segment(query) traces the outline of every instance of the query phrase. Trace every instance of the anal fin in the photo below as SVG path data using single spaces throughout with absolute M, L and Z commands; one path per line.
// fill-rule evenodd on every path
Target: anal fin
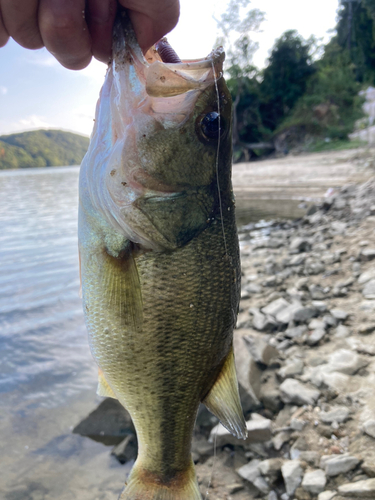
M 225 428 L 230 431 L 233 435 L 239 439 L 247 439 L 247 434 L 246 423 L 244 417 L 240 401 L 237 378 L 235 366 L 233 348 L 232 348 L 226 359 L 222 369 L 209 393 L 202 402 L 220 421 Z
M 97 395 L 105 397 L 110 397 L 116 399 L 118 399 L 117 398 L 111 387 L 109 385 L 105 378 L 103 373 L 101 369 L 99 367 L 98 378 L 98 383 L 97 392 L 96 390 Z

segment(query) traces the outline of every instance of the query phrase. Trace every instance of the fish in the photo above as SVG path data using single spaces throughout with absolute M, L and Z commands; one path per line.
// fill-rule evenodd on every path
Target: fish
M 219 47 L 204 59 L 167 61 L 172 51 L 153 47 L 143 55 L 126 12 L 122 12 L 116 20 L 113 36 L 113 54 L 98 101 L 94 127 L 88 151 L 81 165 L 79 183 L 79 248 L 83 307 L 91 351 L 99 369 L 98 395 L 117 398 L 131 415 L 138 438 L 138 454 L 120 500 L 197 500 L 201 498 L 191 454 L 192 435 L 199 404 L 203 403 L 234 436 L 245 440 L 247 432 L 239 396 L 233 349 L 233 331 L 238 313 L 241 274 L 234 199 L 231 181 L 232 146 L 231 122 L 232 102 L 223 75 L 224 50 Z

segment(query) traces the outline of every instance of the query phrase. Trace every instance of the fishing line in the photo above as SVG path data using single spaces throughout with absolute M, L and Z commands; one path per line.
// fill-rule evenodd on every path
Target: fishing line
M 211 475 L 208 483 L 205 498 L 205 500 L 207 500 L 207 499 L 209 495 L 209 490 L 211 486 L 214 474 L 217 456 L 217 436 L 219 424 L 218 426 L 217 424 L 216 429 L 214 435 L 214 451 L 212 467 Z
M 221 194 L 219 176 L 219 157 L 221 138 L 221 131 L 220 98 L 218 88 L 215 68 L 213 59 L 210 64 L 212 64 L 214 80 L 217 99 L 218 117 L 218 138 L 216 156 L 216 174 L 217 184 L 219 203 L 220 217 L 224 243 L 226 257 L 228 257 L 227 245 L 226 240 L 224 223 L 223 218 L 223 214 Z

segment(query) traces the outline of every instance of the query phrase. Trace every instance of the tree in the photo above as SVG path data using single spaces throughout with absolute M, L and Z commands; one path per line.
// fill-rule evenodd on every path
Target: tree
M 355 74 L 357 81 L 369 84 L 375 84 L 375 0 L 350 1 L 342 0 L 341 7 L 338 12 L 338 19 L 336 27 L 336 35 L 330 43 L 338 45 L 343 52 L 348 52 L 349 59 L 354 64 Z
M 306 41 L 294 30 L 289 30 L 282 35 L 276 42 L 269 59 L 269 63 L 263 72 L 263 80 L 260 86 L 261 102 L 260 110 L 262 117 L 264 126 L 272 131 L 274 131 L 282 121 L 290 112 L 297 101 L 304 93 L 306 89 L 308 79 L 315 72 L 315 68 L 312 63 L 310 50 L 314 39 Z
M 243 153 L 248 160 L 248 148 L 244 141 L 244 124 L 247 131 L 248 122 L 245 126 L 243 110 L 247 110 L 247 115 L 252 113 L 247 105 L 250 96 L 258 94 L 257 70 L 252 63 L 253 56 L 259 45 L 251 39 L 251 33 L 258 31 L 261 24 L 264 19 L 264 13 L 257 9 L 250 9 L 250 0 L 230 0 L 225 11 L 217 22 L 218 28 L 221 34 L 216 42 L 226 48 L 226 71 L 229 76 L 228 83 L 233 99 L 233 146 L 238 157 Z M 258 126 L 261 122 L 257 109 L 252 106 L 256 122 Z

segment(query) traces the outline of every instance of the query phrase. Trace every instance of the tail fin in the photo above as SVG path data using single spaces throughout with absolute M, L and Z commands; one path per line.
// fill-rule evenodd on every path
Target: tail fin
M 192 460 L 187 470 L 177 473 L 174 477 L 167 480 L 156 474 L 147 471 L 141 467 L 135 464 L 128 479 L 127 484 L 120 497 L 119 500 L 200 500 L 202 499 L 196 478 L 194 466 Z

